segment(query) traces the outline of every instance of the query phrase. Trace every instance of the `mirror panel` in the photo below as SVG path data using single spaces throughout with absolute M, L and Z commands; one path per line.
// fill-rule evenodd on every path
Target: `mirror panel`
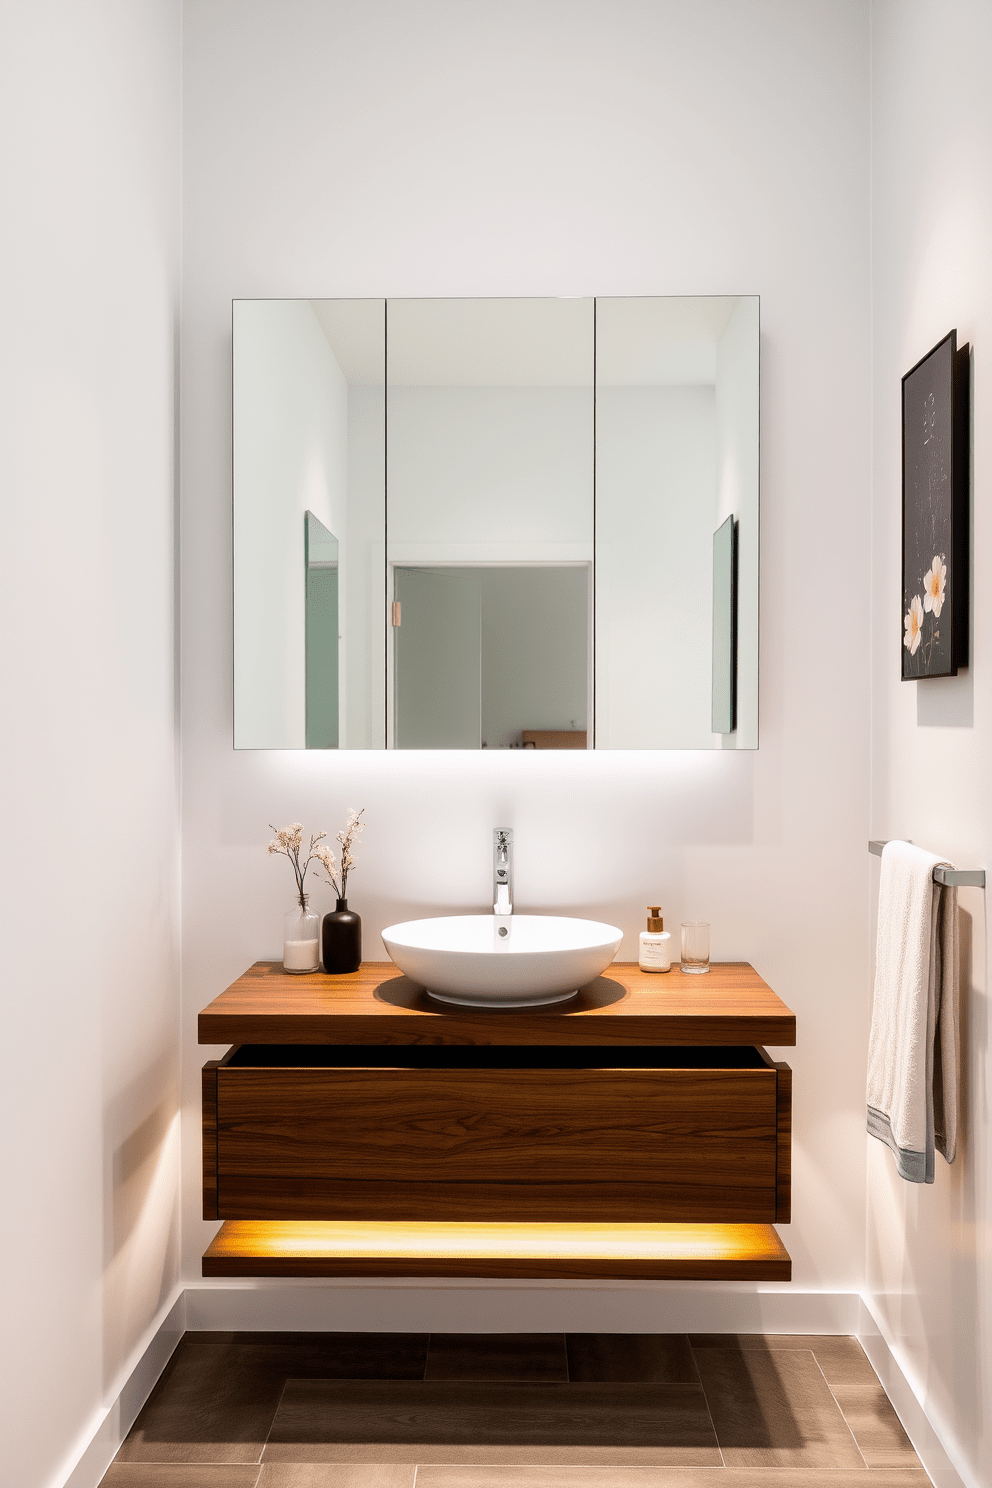
M 592 656 L 589 604 L 593 550 L 593 302 L 589 300 L 506 300 L 389 301 L 388 309 L 388 579 L 400 618 L 389 653 L 390 744 L 399 747 L 522 748 L 524 731 L 590 732 Z
M 597 299 L 596 480 L 596 745 L 607 748 L 672 748 L 757 747 L 758 308 L 757 297 Z M 736 732 L 713 730 L 713 534 L 733 514 L 740 534 L 743 558 L 754 570 L 738 596 L 740 725 Z
M 265 748 L 382 748 L 384 743 L 385 301 L 264 300 L 234 302 L 234 747 Z M 317 705 L 308 668 L 307 615 L 311 581 L 306 550 L 308 513 L 338 543 L 338 620 L 337 697 Z M 308 724 L 311 713 L 323 719 L 311 743 Z
M 563 300 L 243 301 L 234 304 L 235 747 L 339 748 L 751 748 L 757 746 L 758 564 L 758 299 L 754 297 Z M 727 536 L 737 546 L 737 583 L 727 588 Z

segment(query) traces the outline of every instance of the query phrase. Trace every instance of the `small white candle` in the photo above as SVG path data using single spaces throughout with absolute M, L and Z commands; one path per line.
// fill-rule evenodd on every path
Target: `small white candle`
M 318 945 L 318 938 L 303 940 L 284 940 L 284 969 L 288 971 L 314 971 L 318 969 L 319 962 Z

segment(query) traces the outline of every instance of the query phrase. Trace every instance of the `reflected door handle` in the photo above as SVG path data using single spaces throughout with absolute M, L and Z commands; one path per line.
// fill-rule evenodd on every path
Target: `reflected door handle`
M 391 605 L 392 619 L 392 626 L 397 628 L 401 626 L 401 602 L 395 601 Z

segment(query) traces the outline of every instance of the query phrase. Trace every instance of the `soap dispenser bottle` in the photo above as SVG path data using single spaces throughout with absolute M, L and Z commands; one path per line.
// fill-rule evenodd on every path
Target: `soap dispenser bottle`
M 647 929 L 639 934 L 639 965 L 642 970 L 649 972 L 668 972 L 671 964 L 671 933 L 665 932 L 660 906 L 648 906 Z

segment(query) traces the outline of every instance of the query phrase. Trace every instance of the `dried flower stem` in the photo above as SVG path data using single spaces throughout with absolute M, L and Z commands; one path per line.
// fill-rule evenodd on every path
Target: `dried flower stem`
M 336 834 L 338 841 L 341 845 L 341 861 L 339 873 L 334 853 L 329 848 L 320 848 L 315 854 L 325 870 L 326 880 L 334 890 L 337 898 L 343 901 L 347 896 L 347 885 L 349 873 L 355 865 L 354 848 L 364 828 L 362 820 L 365 808 L 357 812 L 350 809 L 346 828 Z
M 321 849 L 320 845 L 327 833 L 322 831 L 311 835 L 307 857 L 301 866 L 300 858 L 303 833 L 302 824 L 294 823 L 284 829 L 277 829 L 270 823 L 271 830 L 277 835 L 267 846 L 267 854 L 272 855 L 285 855 L 290 861 L 296 878 L 298 897 L 301 909 L 306 909 L 306 898 L 304 888 L 305 877 L 310 863 L 315 857 L 322 862 L 327 849 Z

